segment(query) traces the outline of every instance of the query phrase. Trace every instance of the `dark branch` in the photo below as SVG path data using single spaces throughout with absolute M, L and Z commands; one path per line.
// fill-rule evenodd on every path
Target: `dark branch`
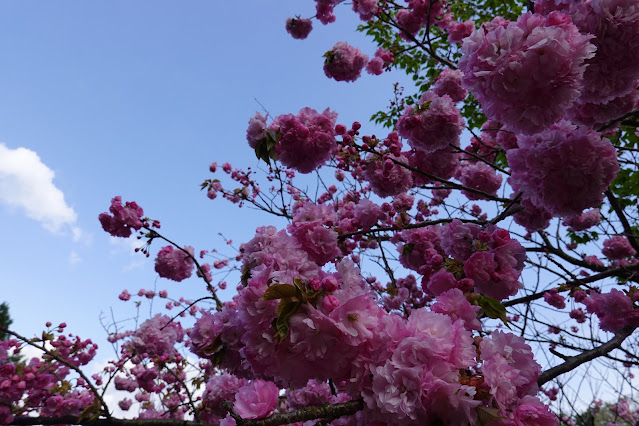
M 621 222 L 624 229 L 625 234 L 628 240 L 637 253 L 639 253 L 639 245 L 634 234 L 631 226 L 621 206 L 616 198 L 609 188 L 605 193 L 613 209 L 617 215 Z
M 543 372 L 538 379 L 538 385 L 540 386 L 567 372 L 572 371 L 580 365 L 607 354 L 621 345 L 625 339 L 631 335 L 636 328 L 627 326 L 626 326 L 615 334 L 613 338 L 600 346 L 572 357 L 567 358 L 565 362 L 549 369 Z
M 33 425 L 50 425 L 65 424 L 80 425 L 105 426 L 210 426 L 208 424 L 175 419 L 119 419 L 115 418 L 107 419 L 103 418 L 93 419 L 81 419 L 76 416 L 54 417 L 29 417 L 24 416 L 20 417 L 15 417 L 11 424 L 14 425 L 26 426 Z
M 292 412 L 274 414 L 267 418 L 251 420 L 241 418 L 237 422 L 237 426 L 273 426 L 318 419 L 322 419 L 331 421 L 340 417 L 354 414 L 364 408 L 363 399 L 359 399 L 337 404 L 305 407 Z M 69 416 L 53 418 L 49 417 L 24 417 L 16 417 L 10 424 L 21 426 L 70 424 L 75 425 L 106 426 L 211 426 L 207 424 L 184 420 L 172 419 L 118 419 L 114 418 L 82 419 L 76 416 Z

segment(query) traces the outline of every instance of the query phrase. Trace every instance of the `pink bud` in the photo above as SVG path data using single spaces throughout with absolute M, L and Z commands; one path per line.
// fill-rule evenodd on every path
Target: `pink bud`
M 339 301 L 336 297 L 332 295 L 327 295 L 322 301 L 322 306 L 324 310 L 328 313 L 330 313 L 340 305 Z

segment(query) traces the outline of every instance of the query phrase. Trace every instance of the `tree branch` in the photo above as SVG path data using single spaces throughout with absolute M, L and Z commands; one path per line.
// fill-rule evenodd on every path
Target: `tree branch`
M 362 399 L 328 405 L 305 407 L 292 412 L 272 414 L 269 418 L 252 420 L 241 419 L 237 422 L 238 426 L 273 426 L 318 419 L 333 420 L 343 416 L 354 414 L 365 407 Z M 10 424 L 21 426 L 70 424 L 75 425 L 108 426 L 211 426 L 207 424 L 175 419 L 119 419 L 115 418 L 81 419 L 76 416 L 69 416 L 53 418 L 49 417 L 33 417 L 24 416 L 15 418 Z
M 639 252 L 639 245 L 634 234 L 631 226 L 622 208 L 617 199 L 609 188 L 605 193 L 605 194 L 613 209 L 617 215 L 621 222 L 626 236 L 631 245 L 638 254 Z
M 538 385 L 540 386 L 567 372 L 571 371 L 581 365 L 594 359 L 605 355 L 620 346 L 626 338 L 632 334 L 635 329 L 636 328 L 627 326 L 616 333 L 612 339 L 598 347 L 575 356 L 567 358 L 565 362 L 549 369 L 543 372 L 538 379 Z
M 39 345 L 15 332 L 0 326 L 0 331 L 13 336 L 25 343 L 36 348 L 77 373 L 85 382 L 95 396 L 99 401 L 104 415 L 109 419 L 111 419 L 111 415 L 107 405 L 97 389 L 80 369 L 80 368 L 49 350 L 44 347 L 44 345 Z

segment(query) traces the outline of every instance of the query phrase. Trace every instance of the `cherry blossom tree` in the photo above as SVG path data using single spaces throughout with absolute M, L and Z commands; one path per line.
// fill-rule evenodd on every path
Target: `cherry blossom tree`
M 66 324 L 48 325 L 40 337 L 29 338 L 2 326 L 9 339 L 0 343 L 0 424 L 195 425 L 359 424 L 530 425 L 581 424 L 590 401 L 608 397 L 609 421 L 625 425 L 638 420 L 632 368 L 638 364 L 639 291 L 638 166 L 639 4 L 637 0 L 540 0 L 522 5 L 511 0 L 474 5 L 461 1 L 427 0 L 315 0 L 316 16 L 288 18 L 283 26 L 296 40 L 312 37 L 313 26 L 331 24 L 340 13 L 356 13 L 362 21 L 359 28 L 377 44 L 370 56 L 343 40 L 323 54 L 325 76 L 349 85 L 366 73 L 405 72 L 416 82 L 413 94 L 396 85 L 394 100 L 370 119 L 385 130 L 367 131 L 367 124 L 340 122 L 339 111 L 304 108 L 296 113 L 258 112 L 247 120 L 247 150 L 252 150 L 264 166 L 258 171 L 213 163 L 201 187 L 211 201 L 251 207 L 281 220 L 281 226 L 262 226 L 232 254 L 211 253 L 171 240 L 137 203 L 115 196 L 99 219 L 105 231 L 116 237 L 140 236 L 140 255 L 154 256 L 158 276 L 181 282 L 194 274 L 204 282 L 200 300 L 169 299 L 176 290 L 121 292 L 120 300 L 165 299 L 167 312 L 152 316 L 130 331 L 117 329 L 108 336 L 120 353 L 101 373 L 88 377 L 83 369 L 97 353 L 94 342 L 66 333 Z M 104 396 L 112 388 L 130 395 L 119 400 L 118 409 L 130 413 L 126 418 L 115 415 Z M 9 358 L 27 344 L 41 350 L 42 358 Z M 236 277 L 237 294 L 230 300 L 221 300 L 217 293 L 231 282 Z

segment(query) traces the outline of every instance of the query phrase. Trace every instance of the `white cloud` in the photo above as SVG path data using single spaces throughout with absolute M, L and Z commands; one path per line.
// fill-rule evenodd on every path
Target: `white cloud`
M 9 206 L 21 209 L 28 217 L 41 223 L 44 228 L 53 233 L 70 232 L 75 240 L 82 235 L 82 231 L 77 227 L 77 213 L 65 202 L 64 193 L 53 184 L 55 173 L 43 163 L 37 153 L 31 150 L 24 148 L 11 149 L 0 142 L 0 201 Z
M 128 238 L 116 237 L 111 236 L 109 241 L 114 248 L 113 253 L 123 252 L 127 252 L 138 257 L 140 254 L 135 252 L 135 249 L 143 247 L 145 245 L 145 241 L 138 239 L 135 233 Z
M 145 241 L 137 238 L 136 234 L 132 234 L 129 238 L 114 237 L 110 237 L 110 243 L 114 248 L 111 252 L 111 254 L 123 253 L 127 253 L 132 256 L 132 260 L 127 265 L 123 267 L 122 271 L 127 272 L 139 268 L 148 263 L 148 259 L 141 253 L 135 251 L 136 248 L 141 248 L 145 245 Z
M 82 259 L 78 254 L 77 252 L 73 251 L 71 251 L 69 258 L 69 262 L 72 266 L 73 265 L 80 263 L 82 260 Z

